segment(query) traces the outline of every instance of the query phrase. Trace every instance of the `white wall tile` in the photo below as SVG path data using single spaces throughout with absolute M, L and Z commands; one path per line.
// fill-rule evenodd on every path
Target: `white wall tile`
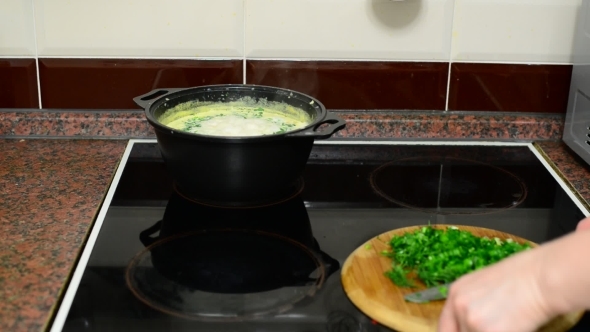
M 455 9 L 452 44 L 452 60 L 457 61 L 490 61 L 567 63 L 571 62 L 572 45 L 578 10 L 582 0 L 456 0 Z
M 31 0 L 0 0 L 0 56 L 35 56 L 35 48 L 33 12 Z
M 275 58 L 281 57 L 296 58 L 369 59 L 415 60 L 448 60 L 450 55 L 450 46 L 453 6 L 453 0 L 411 0 L 401 1 L 379 0 L 246 0 L 246 57 Z
M 178 57 L 238 57 L 243 55 L 243 0 L 217 0 L 213 1 L 173 0 L 162 1 L 151 0 L 35 0 L 35 12 L 39 55 L 80 56 Z

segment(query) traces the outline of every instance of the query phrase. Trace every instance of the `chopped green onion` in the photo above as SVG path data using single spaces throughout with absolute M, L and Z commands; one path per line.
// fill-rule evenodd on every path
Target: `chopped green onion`
M 429 225 L 420 228 L 413 232 L 394 236 L 389 242 L 391 251 L 383 250 L 381 254 L 392 259 L 392 269 L 385 273 L 395 284 L 401 287 L 414 287 L 416 281 L 409 277 L 414 275 L 416 280 L 420 281 L 429 287 L 451 282 L 466 274 L 497 262 L 518 252 L 532 248 L 529 243 L 520 244 L 511 239 L 504 241 L 498 238 L 478 237 L 468 231 L 460 230 L 456 227 L 452 226 L 445 229 L 437 229 Z

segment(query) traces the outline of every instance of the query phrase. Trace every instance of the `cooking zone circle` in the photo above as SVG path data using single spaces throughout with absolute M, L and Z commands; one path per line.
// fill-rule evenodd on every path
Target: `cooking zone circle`
M 205 199 L 202 199 L 183 194 L 176 184 L 175 182 L 172 187 L 177 194 L 184 199 L 193 203 L 210 207 L 232 209 L 230 208 L 243 209 L 262 208 L 283 203 L 292 199 L 299 195 L 304 189 L 304 181 L 302 177 L 299 177 L 293 185 L 283 190 L 283 193 L 278 194 L 272 198 L 263 200 L 244 202 L 233 202 L 213 201 Z
M 470 215 L 494 213 L 517 207 L 526 199 L 527 189 L 524 183 L 515 175 L 504 169 L 481 162 L 451 157 L 414 157 L 389 162 L 380 166 L 371 173 L 370 182 L 373 189 L 376 193 L 385 199 L 401 206 L 430 213 L 442 215 Z
M 301 301 L 314 296 L 324 283 L 326 276 L 326 267 L 315 253 L 300 243 L 279 235 L 258 231 L 225 229 L 191 232 L 164 238 L 145 248 L 132 259 L 126 270 L 126 282 L 128 287 L 137 298 L 150 307 L 164 313 L 188 319 L 213 322 L 243 321 L 288 311 Z

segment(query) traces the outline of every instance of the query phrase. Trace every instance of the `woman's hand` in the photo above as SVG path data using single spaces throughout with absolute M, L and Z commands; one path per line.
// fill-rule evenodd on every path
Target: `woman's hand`
M 534 331 L 559 314 L 590 306 L 587 300 L 579 300 L 590 292 L 590 265 L 585 260 L 581 263 L 577 263 L 576 256 L 581 252 L 588 252 L 590 248 L 590 224 L 590 217 L 579 222 L 575 234 L 571 234 L 534 249 L 517 254 L 498 263 L 464 276 L 455 282 L 451 287 L 439 321 L 438 332 L 527 332 Z
M 538 280 L 541 264 L 537 261 L 542 260 L 542 249 L 536 248 L 510 257 L 498 263 L 460 278 L 451 287 L 439 321 L 439 332 L 527 332 L 532 331 L 553 317 Z
M 577 226 L 576 231 L 582 231 L 590 229 L 590 217 L 589 217 L 580 221 Z

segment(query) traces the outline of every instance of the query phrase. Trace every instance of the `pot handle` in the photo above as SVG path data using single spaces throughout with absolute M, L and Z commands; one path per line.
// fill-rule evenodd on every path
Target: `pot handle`
M 316 139 L 326 139 L 333 135 L 336 131 L 340 130 L 345 127 L 346 123 L 345 121 L 335 114 L 328 113 L 325 119 L 319 122 L 314 126 L 305 130 L 293 133 L 286 134 L 286 137 L 312 137 Z M 324 128 L 320 132 L 316 131 L 322 124 L 330 124 Z
M 186 88 L 167 88 L 165 89 L 155 89 L 149 92 L 134 98 L 133 99 L 136 104 L 144 109 L 148 107 L 153 100 L 154 99 L 162 97 L 169 94 L 183 90 Z
M 157 241 L 159 237 L 154 237 L 150 236 L 152 235 L 159 231 L 161 227 L 162 220 L 160 220 L 157 222 L 152 226 L 145 230 L 140 233 L 140 240 L 145 247 L 147 247 L 151 245 Z
M 318 254 L 325 267 L 325 280 L 329 277 L 341 267 L 338 261 L 322 251 L 316 253 Z M 316 282 L 317 278 L 307 277 L 297 281 L 295 285 L 300 286 L 304 285 L 309 282 Z M 317 243 L 317 240 L 314 239 L 314 242 Z

